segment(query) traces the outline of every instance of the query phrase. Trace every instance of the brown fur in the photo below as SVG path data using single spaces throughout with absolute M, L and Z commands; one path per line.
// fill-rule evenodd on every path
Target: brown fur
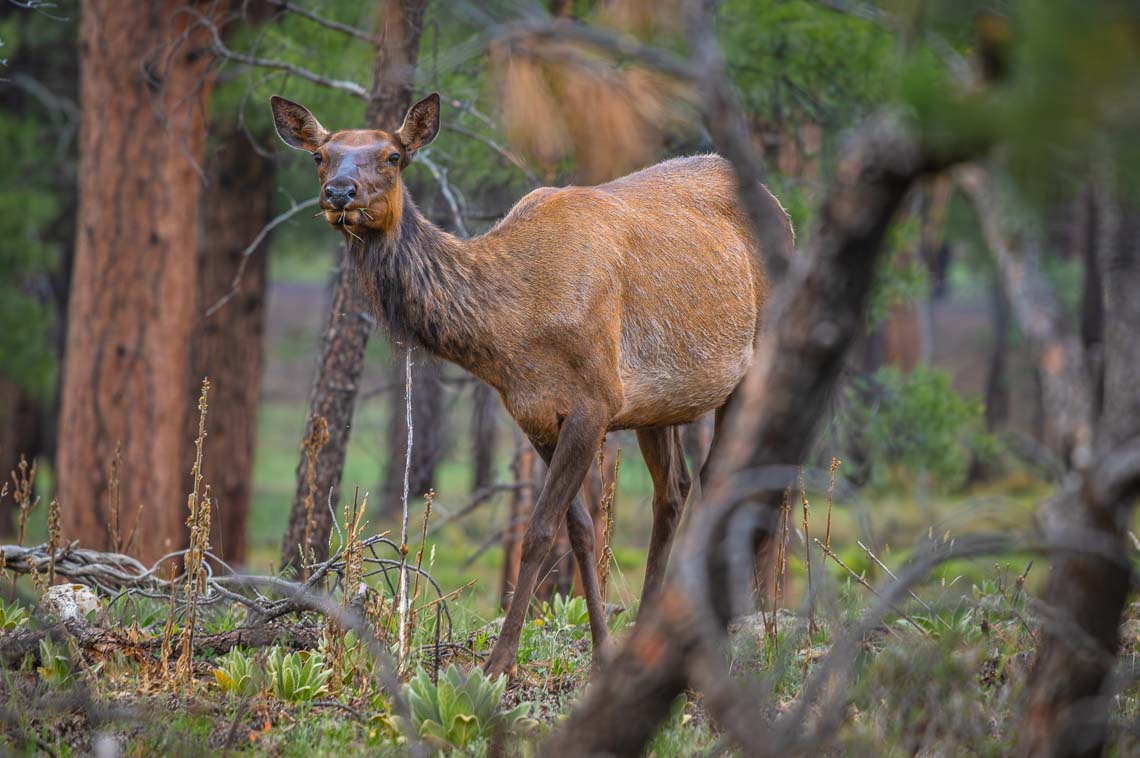
M 673 159 L 596 187 L 541 188 L 528 194 L 489 233 L 464 241 L 435 227 L 418 212 L 399 175 L 415 149 L 431 141 L 438 127 L 438 97 L 414 105 L 400 130 L 327 132 L 298 105 L 274 99 L 274 111 L 286 142 L 321 154 L 320 181 L 349 177 L 357 186 L 355 201 L 342 211 L 326 206 L 326 218 L 349 236 L 354 259 L 382 321 L 397 338 L 415 340 L 430 352 L 462 366 L 498 390 L 507 409 L 550 464 L 550 474 L 528 530 L 517 593 L 487 670 L 510 670 L 533 581 L 527 566 L 541 561 L 562 519 L 569 517 L 575 553 L 593 556 L 593 530 L 576 493 L 604 431 L 635 428 L 655 481 L 654 528 L 644 599 L 659 585 L 689 480 L 678 435 L 667 429 L 722 407 L 747 371 L 760 328 L 768 287 L 759 252 L 737 200 L 735 175 L 727 161 L 715 155 Z M 583 576 L 596 649 L 607 641 L 599 600 L 591 597 L 592 557 Z M 786 235 L 790 252 L 793 231 L 787 222 Z M 386 159 L 399 151 L 398 164 Z

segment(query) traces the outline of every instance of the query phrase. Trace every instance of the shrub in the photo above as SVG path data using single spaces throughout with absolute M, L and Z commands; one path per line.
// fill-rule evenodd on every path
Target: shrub
M 964 398 L 953 389 L 950 376 L 942 371 L 919 365 L 905 377 L 896 367 L 883 367 L 870 377 L 856 379 L 848 390 L 848 423 L 853 442 L 872 467 L 871 476 L 877 483 L 914 484 L 914 474 L 926 473 L 935 487 L 946 489 L 962 485 L 972 454 L 989 457 L 996 455 L 996 440 L 984 430 L 984 407 L 979 401 Z

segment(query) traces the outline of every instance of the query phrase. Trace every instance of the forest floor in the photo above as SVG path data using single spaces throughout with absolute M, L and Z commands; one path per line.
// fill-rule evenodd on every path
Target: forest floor
M 25 654 L 4 657 L 0 688 L 3 752 L 54 755 L 403 755 L 416 734 L 442 753 L 534 755 L 541 738 L 560 723 L 587 686 L 591 650 L 584 604 L 578 597 L 535 604 L 522 636 L 517 677 L 497 685 L 471 675 L 496 639 L 501 618 L 498 597 L 501 550 L 479 550 L 505 521 L 505 502 L 494 500 L 470 518 L 448 522 L 470 493 L 470 453 L 461 396 L 450 390 L 452 446 L 441 467 L 422 565 L 440 585 L 453 624 L 440 628 L 431 596 L 417 596 L 409 652 L 401 668 L 400 695 L 412 702 L 412 725 L 400 719 L 392 692 L 378 684 L 379 666 L 360 642 L 310 611 L 280 619 L 281 644 L 195 650 L 181 670 L 176 662 L 184 619 L 166 598 L 135 597 L 62 628 L 34 609 L 37 592 L 25 576 L 14 589 L 0 582 L 0 654 L 17 640 L 33 642 Z M 817 752 L 847 755 L 1007 755 L 1016 736 L 1019 700 L 1040 629 L 1037 596 L 1046 574 L 1040 556 L 1015 553 L 944 564 L 915 589 L 917 597 L 891 610 L 856 640 L 861 653 L 834 695 L 839 717 Z M 772 694 L 756 704 L 756 729 L 779 728 L 838 640 L 852 636 L 877 603 L 871 587 L 882 587 L 916 552 L 974 534 L 1018 532 L 1028 527 L 1049 486 L 1025 474 L 1018 473 L 964 493 L 938 494 L 917 488 L 860 491 L 841 482 L 833 492 L 808 490 L 810 536 L 830 535 L 831 558 L 807 540 L 798 497 L 784 538 L 787 563 L 778 598 L 766 590 L 761 613 L 735 625 L 728 660 L 734 680 Z M 248 571 L 272 574 L 292 491 L 313 346 L 323 311 L 323 289 L 304 271 L 294 280 L 277 281 L 270 296 L 267 363 L 259 425 Z M 614 559 L 607 589 L 611 629 L 620 641 L 635 621 L 650 522 L 650 483 L 631 437 L 618 436 L 623 458 L 615 502 Z M 377 490 L 383 468 L 386 398 L 365 389 L 349 451 L 344 492 Z M 696 693 L 680 699 L 648 752 L 658 756 L 712 754 L 725 746 Z M 1131 604 L 1122 631 L 1123 649 L 1117 667 L 1123 686 L 1113 705 L 1114 724 L 1130 724 L 1140 713 L 1136 668 L 1140 660 L 1140 604 Z M 196 632 L 222 641 L 255 623 L 241 605 L 222 602 L 203 609 Z M 378 577 L 368 580 L 378 601 L 364 609 L 388 654 L 398 652 L 392 597 Z M 379 338 L 371 344 L 365 388 L 385 384 L 386 346 Z M 1140 750 L 1135 729 L 1115 729 L 1112 750 L 1122 755 Z M 363 535 L 379 534 L 393 524 L 376 509 L 367 512 Z M 503 418 L 498 466 L 504 479 L 513 441 Z M 39 511 L 26 542 L 46 540 L 46 520 Z M 955 352 L 971 354 L 968 323 L 958 335 Z M 424 501 L 413 501 L 411 523 L 422 524 Z M 804 558 L 810 553 L 814 584 L 809 588 Z M 816 703 L 807 718 L 820 719 L 825 706 Z
M 427 541 L 423 565 L 441 582 L 453 624 L 437 646 L 430 597 L 421 598 L 400 690 L 413 703 L 413 728 L 400 718 L 389 692 L 377 683 L 377 664 L 353 636 L 323 633 L 321 619 L 311 613 L 284 619 L 281 646 L 197 651 L 181 676 L 177 664 L 181 618 L 172 619 L 168 600 L 141 598 L 89 616 L 67 635 L 42 642 L 19 660 L 9 658 L 0 683 L 5 747 L 15 754 L 83 755 L 89 753 L 139 755 L 399 755 L 407 752 L 410 732 L 426 737 L 435 752 L 478 756 L 501 748 L 507 755 L 534 755 L 536 742 L 558 725 L 587 685 L 591 649 L 584 604 L 579 597 L 536 604 L 522 636 L 517 676 L 505 687 L 497 713 L 500 689 L 469 675 L 493 644 L 501 618 L 486 598 L 497 586 L 496 559 L 474 574 L 458 560 L 471 546 L 460 537 L 441 534 Z M 1013 748 L 1020 696 L 1039 632 L 1036 592 L 1044 575 L 1032 555 L 1011 554 L 945 564 L 916 589 L 917 598 L 891 610 L 858 639 L 860 653 L 839 692 L 837 726 L 820 745 L 820 752 L 847 755 L 1006 755 Z M 877 588 L 889 579 L 882 565 L 898 572 L 912 552 L 970 535 L 1022 528 L 1044 490 L 1039 483 L 1009 480 L 996 490 L 918 502 L 911 496 L 884 496 L 873 503 L 836 499 L 831 515 L 831 548 L 847 568 L 813 549 L 814 600 L 808 608 L 800 503 L 796 503 L 785 544 L 788 565 L 775 615 L 767 611 L 741 620 L 733 629 L 728 659 L 734 679 L 772 693 L 756 706 L 757 729 L 778 728 L 839 639 L 853 635 L 877 601 L 855 574 Z M 651 756 L 687 756 L 717 751 L 722 738 L 696 694 L 680 699 L 650 748 Z M 1124 686 L 1113 707 L 1116 723 L 1129 723 L 1140 714 L 1140 690 L 1132 673 L 1140 658 L 1139 602 L 1128 607 L 1119 667 Z M 619 559 L 609 587 L 612 632 L 620 639 L 636 618 L 637 571 Z M 3 602 L 1 646 L 53 626 L 32 612 L 26 578 L 15 603 Z M 240 606 L 221 604 L 202 612 L 198 633 L 224 636 L 251 622 Z M 827 493 L 809 493 L 811 536 L 826 534 Z M 382 581 L 371 585 L 381 599 L 378 626 L 390 653 L 397 647 Z M 1140 748 L 1134 733 L 1114 731 L 1114 751 L 1122 756 Z M 90 625 L 116 636 L 118 644 L 89 644 Z M 168 661 L 158 649 L 133 646 L 166 636 L 172 641 Z

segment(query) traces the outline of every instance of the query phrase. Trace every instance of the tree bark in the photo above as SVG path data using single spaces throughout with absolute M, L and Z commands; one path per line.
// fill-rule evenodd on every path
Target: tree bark
M 146 529 L 139 529 L 136 544 L 141 557 L 151 560 L 182 543 L 185 499 L 182 471 L 190 465 L 186 452 L 187 405 L 185 392 L 195 292 L 201 157 L 204 143 L 206 106 L 212 87 L 206 29 L 189 29 L 195 19 L 181 0 L 161 0 L 139 5 L 107 0 L 88 0 L 82 4 L 80 43 L 81 114 L 78 225 L 67 330 L 57 468 L 64 536 L 94 547 L 108 547 L 108 467 L 118 443 L 123 445 L 122 503 L 128 514 L 144 503 Z
M 993 339 L 987 371 L 984 399 L 984 415 L 987 432 L 993 433 L 1008 421 L 1010 404 L 1008 373 L 1008 367 L 1010 305 L 1000 282 L 995 280 L 991 285 L 991 302 L 993 330 Z M 968 478 L 971 482 L 981 481 L 989 475 L 988 467 L 975 455 L 971 462 Z
M 501 400 L 494 389 L 479 381 L 474 388 L 474 405 L 472 417 L 472 439 L 474 451 L 474 468 L 471 492 L 476 492 L 485 487 L 494 483 L 495 475 L 495 448 L 497 440 L 497 419 Z
M 208 481 L 217 507 L 211 520 L 211 544 L 213 551 L 229 562 L 243 564 L 246 558 L 246 529 L 252 493 L 252 480 L 262 362 L 267 260 L 265 241 L 252 251 L 241 279 L 239 293 L 213 315 L 206 315 L 209 308 L 227 294 L 243 260 L 243 252 L 272 216 L 276 179 L 273 160 L 262 155 L 243 130 L 235 126 L 223 131 L 217 148 L 206 158 L 207 181 L 202 202 L 202 237 L 198 255 L 197 321 L 192 332 L 190 386 L 186 396 L 196 404 L 197 388 L 205 375 L 211 379 L 209 456 L 211 463 Z M 187 478 L 183 486 L 188 492 L 192 482 Z
M 43 422 L 41 404 L 26 391 L 10 379 L 0 376 L 0 481 L 9 482 L 10 472 L 16 471 L 22 455 L 30 462 L 39 458 L 42 445 L 41 426 Z M 0 536 L 10 537 L 16 534 L 16 505 L 11 497 L 0 498 Z
M 536 452 L 517 426 L 515 432 L 516 450 L 512 465 L 512 471 L 516 485 L 532 485 L 528 486 L 517 486 L 510 499 L 507 520 L 502 539 L 504 555 L 500 586 L 500 606 L 505 610 L 508 606 L 516 584 L 521 562 L 522 542 L 534 503 L 539 484 L 536 478 Z
M 328 426 L 328 441 L 317 454 L 315 484 L 311 493 L 308 478 L 309 461 L 307 451 L 302 450 L 297 470 L 296 488 L 283 541 L 281 564 L 283 568 L 294 566 L 298 559 L 298 547 L 303 545 L 309 513 L 305 502 L 311 496 L 313 526 L 310 538 L 310 545 L 317 561 L 326 560 L 333 516 L 328 504 L 335 510 L 339 503 L 339 491 L 359 382 L 363 372 L 365 351 L 374 323 L 367 299 L 359 286 L 346 249 L 342 248 L 333 284 L 328 318 L 322 332 L 317 370 L 309 397 L 309 417 L 304 434 L 305 440 L 310 437 L 317 419 L 323 418 Z
M 321 355 L 309 400 L 309 418 L 303 438 L 309 437 L 314 419 L 319 416 L 327 418 L 330 438 L 320 454 L 313 517 L 312 545 L 318 560 L 326 557 L 332 524 L 326 502 L 337 503 L 351 420 L 364 364 L 364 354 L 374 321 L 371 315 L 372 308 L 356 280 L 351 264 L 343 253 L 333 285 L 332 305 L 322 340 Z M 378 23 L 378 44 L 366 116 L 367 126 L 392 130 L 399 126 L 412 101 L 413 80 L 426 0 L 390 0 L 382 5 Z M 307 516 L 305 502 L 309 489 L 307 481 L 307 455 L 302 451 L 297 470 L 297 485 L 283 542 L 282 567 L 295 565 L 305 530 Z

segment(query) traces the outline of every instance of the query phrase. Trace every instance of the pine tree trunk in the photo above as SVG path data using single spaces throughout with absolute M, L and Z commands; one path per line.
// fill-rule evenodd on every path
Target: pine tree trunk
M 189 397 L 196 405 L 197 389 L 204 375 L 211 378 L 209 457 L 209 481 L 217 506 L 211 522 L 211 543 L 213 551 L 229 562 L 244 564 L 246 557 L 246 529 L 252 492 L 253 461 L 262 364 L 267 252 L 264 241 L 249 255 L 237 295 L 210 316 L 206 312 L 229 292 L 243 258 L 242 254 L 271 217 L 276 186 L 275 162 L 259 153 L 244 131 L 235 127 L 223 132 L 219 146 L 206 158 L 207 181 L 202 202 L 203 236 L 199 247 L 196 321 L 192 335 Z
M 310 436 L 313 419 L 319 416 L 328 420 L 329 440 L 320 453 L 313 517 L 312 546 L 318 559 L 326 557 L 332 524 L 326 503 L 331 499 L 335 506 L 341 481 L 350 425 L 364 363 L 364 354 L 371 331 L 371 307 L 358 284 L 351 266 L 343 257 L 333 285 L 332 307 L 322 340 L 321 356 L 310 394 L 309 417 L 304 438 Z M 379 40 L 373 74 L 373 84 L 366 112 L 368 126 L 387 129 L 397 128 L 412 101 L 412 85 L 426 0 L 390 0 L 381 6 L 378 34 Z M 302 452 L 297 471 L 297 485 L 283 542 L 282 566 L 294 565 L 305 532 L 306 518 L 305 500 L 308 494 L 306 453 Z
M 191 463 L 186 453 L 187 404 L 185 393 L 195 295 L 201 160 L 205 130 L 204 114 L 212 85 L 208 57 L 200 52 L 210 46 L 205 28 L 188 29 L 196 20 L 180 0 L 160 0 L 143 4 L 104 0 L 88 0 L 82 4 L 80 43 L 81 110 L 78 227 L 67 331 L 57 469 L 64 537 L 81 539 L 85 547 L 109 547 L 107 494 L 108 468 L 117 444 L 123 443 L 122 502 L 127 515 L 143 503 L 145 527 L 138 530 L 134 552 L 147 561 L 182 543 L 185 500 L 183 472 Z
M 31 463 L 39 457 L 42 444 L 41 426 L 42 422 L 42 408 L 40 403 L 14 382 L 0 375 L 0 481 L 9 482 L 10 473 L 16 470 L 22 455 Z M 15 518 L 15 503 L 11 497 L 0 498 L 0 537 L 9 537 L 16 534 Z
M 474 457 L 474 470 L 471 490 L 475 492 L 493 483 L 495 478 L 495 448 L 497 440 L 497 420 L 500 404 L 500 400 L 495 390 L 482 382 L 477 382 L 474 387 L 474 405 L 472 421 L 472 438 Z
M 537 491 L 536 466 L 537 454 L 521 430 L 515 428 L 516 450 L 511 466 L 515 484 L 532 486 L 520 486 L 513 491 L 509 505 L 506 526 L 503 533 L 503 546 L 504 556 L 500 587 L 500 605 L 504 610 L 508 606 L 516 584 L 521 561 L 522 542 L 533 507 Z

